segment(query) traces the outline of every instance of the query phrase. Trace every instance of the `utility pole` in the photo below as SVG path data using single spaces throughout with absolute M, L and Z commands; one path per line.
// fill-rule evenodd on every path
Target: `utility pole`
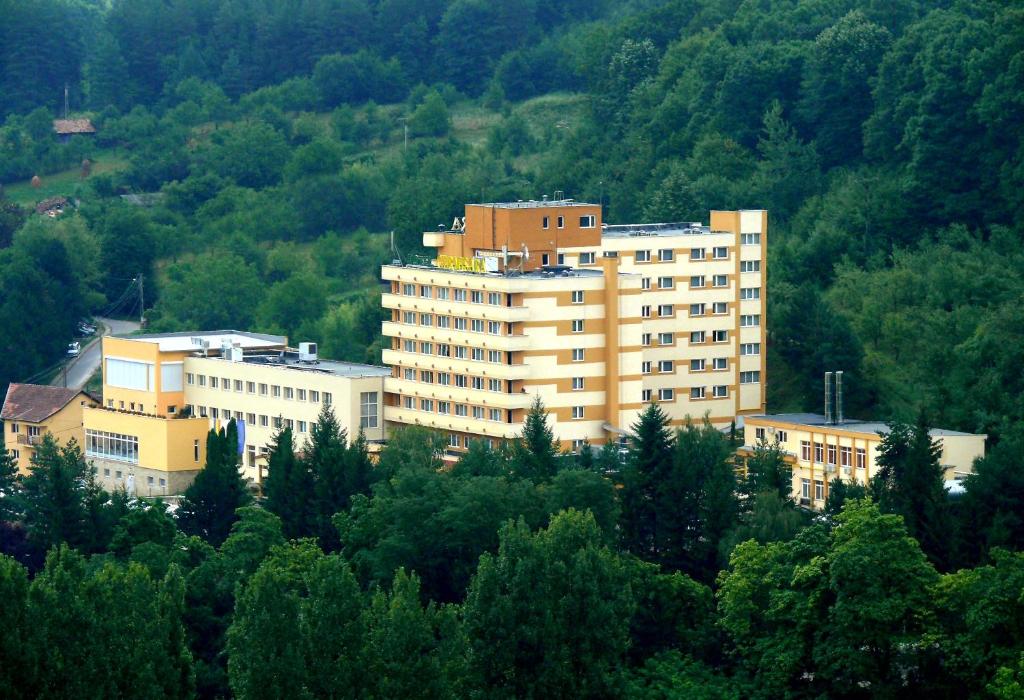
M 139 297 L 140 309 L 139 313 L 140 317 L 140 328 L 144 323 L 144 275 L 140 272 L 138 277 L 139 285 Z
M 64 119 L 67 120 L 69 113 L 69 90 L 68 83 L 65 83 L 64 90 Z

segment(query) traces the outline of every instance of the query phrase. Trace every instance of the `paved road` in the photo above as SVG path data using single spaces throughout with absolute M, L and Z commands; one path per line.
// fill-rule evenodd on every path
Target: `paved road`
M 95 371 L 99 368 L 100 360 L 100 344 L 98 336 L 84 347 L 78 357 L 71 360 L 66 367 L 66 387 L 80 388 L 84 386 Z M 129 333 L 139 329 L 139 322 L 102 318 L 97 318 L 96 321 L 102 325 L 102 335 Z M 65 374 L 61 371 L 50 384 L 56 386 L 64 386 Z

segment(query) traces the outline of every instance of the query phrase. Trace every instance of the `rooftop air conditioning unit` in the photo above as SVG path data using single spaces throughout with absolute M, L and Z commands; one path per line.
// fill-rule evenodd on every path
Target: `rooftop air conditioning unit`
M 227 349 L 226 354 L 227 359 L 232 362 L 242 362 L 244 355 L 242 348 L 239 346 L 232 346 Z
M 313 342 L 301 342 L 299 345 L 299 360 L 302 362 L 316 362 L 318 359 L 318 353 L 317 344 Z

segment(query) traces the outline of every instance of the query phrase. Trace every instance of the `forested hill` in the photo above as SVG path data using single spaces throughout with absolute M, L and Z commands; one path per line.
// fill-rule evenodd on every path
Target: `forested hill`
M 53 362 L 79 314 L 109 308 L 139 271 L 152 280 L 147 296 L 151 327 L 164 329 L 224 325 L 322 338 L 327 352 L 353 359 L 374 359 L 377 324 L 373 269 L 386 254 L 382 233 L 393 228 L 405 247 L 472 200 L 534 197 L 557 190 L 605 204 L 606 221 L 705 220 L 710 208 L 769 209 L 769 409 L 816 408 L 822 370 L 845 369 L 851 414 L 910 419 L 923 408 L 936 424 L 1000 436 L 1024 417 L 1022 252 L 1024 11 L 1016 3 L 843 0 L 825 2 L 708 0 L 573 2 L 458 0 L 40 0 L 0 0 L 0 183 L 22 204 L 32 204 L 45 193 L 78 196 L 79 209 L 53 221 L 27 217 L 15 204 L 0 201 L 0 246 L 12 243 L 0 256 L 0 345 L 11 348 L 47 328 L 38 358 L 0 352 L 0 387 Z M 48 125 L 61 106 L 66 83 L 72 112 L 91 117 L 99 133 L 58 144 Z M 129 208 L 116 195 L 161 192 L 153 207 Z M 54 319 L 26 318 L 25 300 L 41 298 Z M 89 158 L 92 176 L 79 182 L 78 166 Z M 34 174 L 43 178 L 38 197 L 26 184 Z M 41 255 L 50 260 L 45 276 L 35 273 Z M 74 254 L 54 255 L 53 240 Z M 77 283 L 79 304 L 65 303 Z

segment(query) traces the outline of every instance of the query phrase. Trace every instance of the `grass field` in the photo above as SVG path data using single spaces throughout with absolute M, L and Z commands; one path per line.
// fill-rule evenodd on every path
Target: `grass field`
M 6 185 L 4 189 L 7 197 L 23 206 L 31 207 L 41 200 L 55 196 L 72 196 L 82 182 L 80 166 L 40 177 L 43 182 L 38 189 L 32 188 L 30 180 Z M 91 160 L 93 165 L 92 170 L 93 175 L 117 171 L 126 168 L 128 164 L 124 154 L 115 149 L 102 149 L 95 152 Z

